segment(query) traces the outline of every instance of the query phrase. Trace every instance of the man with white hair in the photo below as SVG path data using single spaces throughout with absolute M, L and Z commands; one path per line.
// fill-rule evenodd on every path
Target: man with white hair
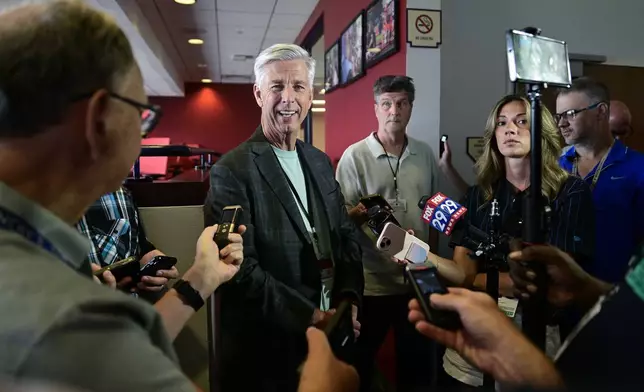
M 224 206 L 241 205 L 243 209 L 240 223 L 247 226 L 244 241 L 245 259 L 237 278 L 221 287 L 219 322 L 220 333 L 219 370 L 222 391 L 296 391 L 298 379 L 297 369 L 306 355 L 305 330 L 312 325 L 323 327 L 339 303 L 346 299 L 353 303 L 354 331 L 358 335 L 357 310 L 363 293 L 363 279 L 360 246 L 357 241 L 357 228 L 348 217 L 343 196 L 335 179 L 332 164 L 323 152 L 297 139 L 298 132 L 311 107 L 315 62 L 303 48 L 291 44 L 277 44 L 264 50 L 255 61 L 255 75 L 254 96 L 262 111 L 261 123 L 252 137 L 222 157 L 211 170 L 209 194 L 204 207 L 206 224 L 220 221 Z

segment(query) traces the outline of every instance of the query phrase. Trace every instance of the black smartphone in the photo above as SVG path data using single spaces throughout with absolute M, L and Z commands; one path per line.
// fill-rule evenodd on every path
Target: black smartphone
M 355 335 L 353 326 L 352 311 L 352 302 L 345 300 L 336 308 L 336 312 L 331 318 L 326 326 L 324 331 L 334 354 L 337 358 L 346 362 L 351 361 L 355 344 Z
M 177 262 L 177 258 L 168 256 L 160 256 L 162 255 L 154 257 L 140 269 L 139 276 L 156 276 L 157 272 L 161 270 L 170 270 Z
M 414 291 L 427 321 L 437 326 L 447 330 L 456 330 L 462 327 L 459 315 L 453 311 L 441 310 L 434 308 L 430 305 L 429 298 L 431 294 L 445 294 L 448 292 L 439 281 L 436 268 L 427 266 L 411 266 L 407 265 L 405 269 L 408 280 Z
M 237 227 L 237 223 L 240 219 L 243 208 L 239 205 L 234 205 L 232 206 L 228 206 L 223 209 L 222 217 L 215 235 L 214 240 L 220 250 L 229 244 L 228 234 L 234 233 Z
M 377 206 L 387 210 L 393 210 L 385 198 L 379 194 L 373 194 L 362 197 L 359 202 L 368 210 L 372 207 Z
M 443 154 L 445 150 L 445 143 L 447 142 L 448 136 L 446 135 L 442 135 L 440 140 L 439 147 L 439 158 L 442 157 Z
M 139 265 L 138 261 L 136 257 L 133 256 L 116 262 L 104 267 L 97 271 L 93 273 L 101 282 L 104 282 L 103 275 L 104 272 L 109 271 L 112 273 L 116 280 L 118 282 L 125 278 L 129 276 L 130 277 L 135 278 L 139 271 Z

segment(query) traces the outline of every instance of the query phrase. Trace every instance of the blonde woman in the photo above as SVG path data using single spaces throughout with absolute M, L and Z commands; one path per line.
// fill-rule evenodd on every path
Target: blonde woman
M 522 206 L 530 187 L 531 132 L 530 127 L 530 102 L 522 96 L 512 95 L 503 98 L 495 105 L 488 118 L 484 136 L 485 146 L 483 155 L 476 162 L 477 184 L 469 188 L 462 202 L 468 210 L 464 220 L 469 224 L 484 231 L 489 230 L 491 201 L 497 199 L 503 232 L 517 238 L 522 236 Z M 549 243 L 571 254 L 582 265 L 594 256 L 594 210 L 590 189 L 581 179 L 568 175 L 558 164 L 561 148 L 558 129 L 550 112 L 543 106 L 542 111 L 542 186 L 540 193 L 552 210 L 547 238 Z M 476 261 L 469 257 L 470 250 L 456 245 L 453 260 L 444 259 L 432 254 L 429 260 L 438 266 L 438 271 L 458 268 L 462 273 L 457 281 L 451 277 L 456 275 L 443 276 L 454 284 L 485 291 L 486 276 Z M 465 362 L 455 351 L 447 350 L 442 363 L 447 374 L 446 383 L 454 390 L 465 390 L 482 385 L 483 378 L 482 373 Z M 518 301 L 513 298 L 513 284 L 508 273 L 501 271 L 499 278 L 499 293 L 510 306 L 518 306 Z M 549 327 L 548 352 L 555 350 L 559 340 L 555 329 Z M 520 325 L 521 310 L 519 306 L 512 318 Z

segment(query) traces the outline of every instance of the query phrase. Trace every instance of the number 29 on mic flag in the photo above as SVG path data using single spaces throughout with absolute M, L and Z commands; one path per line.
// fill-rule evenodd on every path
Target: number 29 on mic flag
M 435 229 L 446 235 L 450 235 L 457 221 L 463 217 L 463 216 L 468 209 L 450 199 L 446 196 L 439 192 L 426 201 L 422 217 L 423 221 L 430 225 Z

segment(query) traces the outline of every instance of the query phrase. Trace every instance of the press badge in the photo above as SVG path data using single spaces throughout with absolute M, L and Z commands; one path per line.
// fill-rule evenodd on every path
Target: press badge
M 405 199 L 388 199 L 387 201 L 390 205 L 393 208 L 394 212 L 406 212 L 407 210 L 407 203 Z
M 500 297 L 498 300 L 498 305 L 501 311 L 505 313 L 509 318 L 514 318 L 516 313 L 519 301 L 517 299 L 513 299 L 505 297 Z

